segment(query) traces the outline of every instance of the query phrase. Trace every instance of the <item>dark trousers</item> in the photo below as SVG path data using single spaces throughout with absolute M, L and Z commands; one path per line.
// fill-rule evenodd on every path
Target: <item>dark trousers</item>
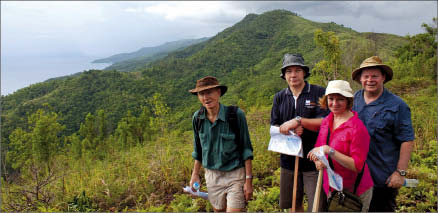
M 396 198 L 398 194 L 398 189 L 391 188 L 387 187 L 375 187 L 374 186 L 372 199 L 370 205 L 369 212 L 395 212 L 396 206 Z

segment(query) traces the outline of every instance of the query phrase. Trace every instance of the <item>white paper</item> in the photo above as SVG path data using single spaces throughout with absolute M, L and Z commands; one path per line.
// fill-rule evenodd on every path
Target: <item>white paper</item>
M 303 157 L 302 142 L 300 137 L 294 133 L 292 131 L 290 135 L 285 135 L 280 133 L 279 127 L 273 126 L 271 126 L 270 131 L 270 136 L 271 136 L 268 148 L 269 151 L 272 151 L 288 155 L 295 156 Z
M 323 147 L 320 147 L 317 152 L 314 152 L 314 153 L 321 162 L 326 166 L 326 170 L 329 178 L 329 186 L 339 191 L 342 191 L 343 187 L 343 178 L 338 174 L 331 169 L 328 161 L 323 151 Z

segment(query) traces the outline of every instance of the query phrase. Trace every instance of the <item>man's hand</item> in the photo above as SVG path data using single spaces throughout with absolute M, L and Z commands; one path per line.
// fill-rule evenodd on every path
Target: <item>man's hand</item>
M 244 193 L 246 202 L 247 202 L 252 198 L 253 192 L 252 179 L 249 178 L 245 180 L 244 189 Z
M 281 133 L 285 135 L 289 135 L 290 134 L 289 131 L 297 128 L 299 125 L 298 121 L 294 119 L 292 119 L 288 121 L 283 123 L 280 127 L 280 133 Z
M 299 136 L 301 136 L 304 130 L 305 129 L 301 126 L 303 125 L 298 126 L 295 130 L 295 133 Z
M 391 188 L 400 188 L 404 183 L 405 179 L 406 178 L 402 176 L 396 171 L 394 171 L 392 175 L 387 179 L 387 186 Z
M 197 182 L 198 182 L 200 187 L 201 187 L 201 183 L 200 180 L 199 175 L 192 175 L 190 182 L 190 186 L 193 192 L 196 192 L 195 188 L 193 186 L 194 183 Z

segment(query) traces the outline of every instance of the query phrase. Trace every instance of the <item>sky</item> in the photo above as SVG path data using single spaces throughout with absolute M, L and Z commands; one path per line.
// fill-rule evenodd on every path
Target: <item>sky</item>
M 276 9 L 283 9 L 298 13 L 304 18 L 318 22 L 336 22 L 359 32 L 367 32 L 388 33 L 402 36 L 423 33 L 422 23 L 432 24 L 432 17 L 437 17 L 437 1 L 431 1 L 277 1 L 173 1 L 58 1 L 1 1 L 1 94 L 6 95 L 24 87 L 55 77 L 63 76 L 94 68 L 101 69 L 109 64 L 89 64 L 93 60 L 110 56 L 115 54 L 135 51 L 143 47 L 157 46 L 167 42 L 183 39 L 207 37 L 213 36 L 243 19 L 249 13 L 259 14 Z

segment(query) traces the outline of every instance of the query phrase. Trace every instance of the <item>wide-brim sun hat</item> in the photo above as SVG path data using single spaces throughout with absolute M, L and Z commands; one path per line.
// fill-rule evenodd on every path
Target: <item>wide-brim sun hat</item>
M 304 59 L 301 54 L 292 54 L 286 53 L 283 58 L 283 64 L 281 68 L 281 72 L 282 72 L 280 76 L 281 78 L 285 79 L 285 69 L 290 66 L 299 66 L 303 68 L 306 73 L 304 77 L 304 79 L 305 79 L 310 76 L 310 74 L 309 67 L 305 65 Z
M 352 73 L 352 79 L 357 82 L 360 83 L 360 78 L 362 70 L 366 68 L 370 68 L 377 67 L 381 68 L 382 71 L 386 73 L 385 75 L 385 79 L 384 83 L 388 82 L 388 81 L 392 80 L 393 74 L 392 68 L 387 65 L 383 64 L 382 60 L 377 56 L 373 56 L 364 60 L 361 64 L 359 68 L 355 69 Z
M 197 95 L 198 92 L 218 87 L 221 91 L 221 96 L 225 94 L 227 90 L 227 86 L 223 85 L 220 85 L 218 80 L 214 77 L 210 76 L 208 76 L 197 80 L 196 87 L 193 89 L 188 91 L 194 95 Z
M 332 80 L 331 82 L 330 80 L 326 89 L 325 95 L 334 94 L 339 94 L 345 97 L 353 97 L 353 91 L 350 86 L 349 82 L 342 80 Z

